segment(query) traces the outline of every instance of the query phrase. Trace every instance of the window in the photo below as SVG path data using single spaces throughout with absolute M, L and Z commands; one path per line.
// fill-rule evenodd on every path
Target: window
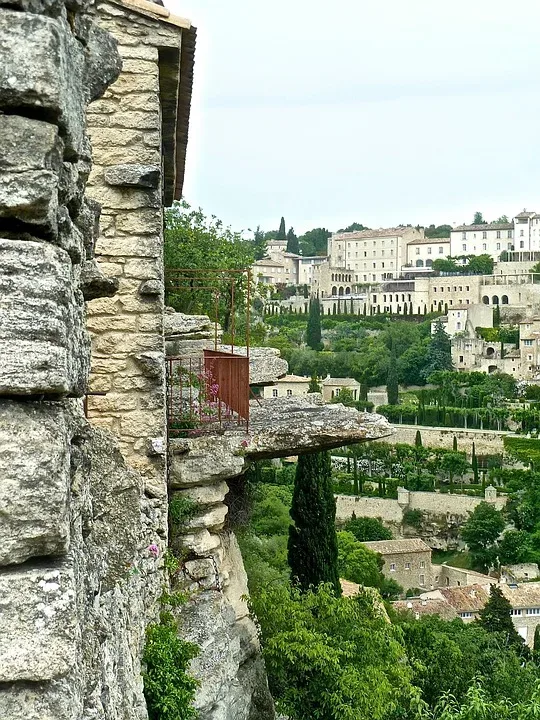
M 459 362 L 462 363 L 464 362 L 464 356 L 460 355 L 459 358 Z
M 508 238 L 512 238 L 513 236 L 513 232 L 512 230 L 508 230 L 507 236 Z
M 287 396 L 290 397 L 291 397 L 293 393 L 292 390 L 293 389 L 287 389 Z
M 540 608 L 536 607 L 534 608 L 527 608 L 526 611 L 526 615 L 540 615 Z
M 462 612 L 458 615 L 462 618 L 471 618 L 473 617 L 473 613 L 471 612 Z
M 482 248 L 485 251 L 487 248 L 487 244 L 485 243 L 483 243 Z
M 470 286 L 466 286 L 466 291 L 469 291 L 470 290 Z
M 532 339 L 525 339 L 523 342 L 525 346 L 532 346 L 533 343 Z
M 420 564 L 420 569 L 425 569 L 425 561 L 421 561 Z
M 462 239 L 465 240 L 466 240 L 466 232 L 462 232 Z
M 427 254 L 431 255 L 432 253 L 432 249 L 429 245 L 427 249 Z
M 409 570 L 411 569 L 411 565 L 410 562 L 406 562 L 405 565 L 405 570 Z
M 395 572 L 396 568 L 396 567 L 395 563 L 390 563 L 390 572 Z
M 467 250 L 467 245 L 465 244 L 462 245 L 462 250 L 465 251 Z
M 439 254 L 443 254 L 444 253 L 444 249 L 441 245 L 438 249 Z
M 457 322 L 456 327 L 456 328 L 459 332 L 461 329 L 461 322 Z
M 420 586 L 424 586 L 425 584 L 425 575 L 423 574 L 422 573 L 419 577 L 419 582 Z
M 273 389 L 272 392 L 272 396 L 274 397 L 278 397 L 278 389 Z
M 522 613 L 521 609 L 512 609 L 511 611 L 511 615 L 514 616 L 521 616 L 522 614 Z
M 487 232 L 485 231 L 483 231 L 482 236 L 483 239 L 487 239 Z M 484 244 L 484 248 L 485 250 L 485 246 Z
M 496 244 L 496 249 L 499 250 L 501 249 L 501 244 L 499 243 Z
M 520 242 L 520 248 L 524 248 L 524 242 L 522 239 Z
M 496 233 L 496 237 L 497 239 L 501 238 L 501 232 L 499 229 Z
M 415 254 L 418 255 L 420 254 L 420 249 L 418 246 L 415 250 Z
M 520 237 L 523 237 L 524 235 L 524 231 L 522 228 L 520 231 Z

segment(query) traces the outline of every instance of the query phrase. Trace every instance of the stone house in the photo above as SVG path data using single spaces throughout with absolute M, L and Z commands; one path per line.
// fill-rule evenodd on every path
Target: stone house
M 469 623 L 475 620 L 489 598 L 489 585 L 497 583 L 494 579 L 491 583 L 476 583 L 465 586 L 441 588 L 421 594 L 419 598 L 394 603 L 395 608 L 406 609 L 419 614 L 437 614 L 446 617 L 453 615 L 460 618 L 465 622 Z M 519 584 L 500 584 L 499 586 L 504 596 L 510 603 L 512 610 L 512 620 L 519 634 L 529 646 L 533 645 L 535 628 L 540 622 L 540 583 L 534 583 Z
M 401 269 L 406 272 L 405 268 L 411 268 L 415 273 L 424 272 L 431 272 L 433 261 L 437 259 L 445 259 L 450 253 L 450 238 L 430 238 L 424 237 L 411 240 L 408 242 L 406 250 L 406 262 L 405 267 Z
M 394 580 L 406 590 L 414 588 L 432 588 L 431 548 L 424 541 L 419 538 L 414 539 L 374 541 L 362 543 L 368 548 L 381 555 L 384 562 L 382 572 L 388 578 Z
M 296 396 L 307 395 L 308 393 L 310 378 L 304 376 L 290 375 L 285 375 L 274 382 L 261 388 L 260 395 L 265 398 L 291 397 Z M 333 378 L 329 376 L 319 381 L 322 391 L 323 399 L 325 403 L 333 402 L 335 398 L 339 396 L 339 392 L 345 388 L 351 392 L 355 401 L 360 398 L 360 384 L 354 378 Z
M 457 257 L 464 255 L 474 255 L 489 254 L 496 261 L 503 251 L 514 251 L 514 223 L 491 223 L 475 225 L 463 225 L 455 227 L 450 234 L 450 256 Z
M 117 282 L 118 290 L 114 297 L 96 299 L 88 304 L 88 325 L 92 338 L 92 358 L 87 413 L 93 423 L 111 431 L 119 438 L 123 455 L 145 478 L 147 492 L 161 496 L 166 492 L 163 444 L 165 420 L 163 313 L 163 208 L 181 197 L 187 144 L 196 32 L 188 20 L 175 16 L 162 6 L 146 0 L 106 0 L 98 5 L 98 22 L 117 40 L 123 68 L 118 79 L 88 111 L 88 131 L 93 149 L 94 165 L 88 183 L 88 195 L 102 206 L 101 231 L 96 248 L 96 258 L 103 273 Z

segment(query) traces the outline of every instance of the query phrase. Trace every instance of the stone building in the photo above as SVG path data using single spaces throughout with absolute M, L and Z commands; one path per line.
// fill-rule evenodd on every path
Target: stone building
M 394 580 L 406 590 L 413 588 L 432 588 L 431 548 L 424 541 L 418 538 L 411 539 L 375 541 L 363 543 L 366 547 L 382 556 L 384 563 L 382 571 L 387 578 Z
M 446 259 L 450 254 L 450 238 L 431 238 L 423 237 L 416 239 L 410 240 L 407 245 L 406 262 L 401 271 L 407 272 L 406 268 L 414 269 L 415 272 L 430 272 L 432 267 L 433 261 L 437 259 Z
M 393 603 L 394 607 L 403 610 L 408 610 L 419 616 L 427 614 L 436 614 L 448 619 L 458 617 L 467 623 L 473 622 L 477 617 L 489 598 L 489 585 L 498 582 L 494 579 L 489 583 L 475 583 L 460 587 L 441 588 L 421 594 L 418 598 Z M 540 622 L 540 583 L 508 584 L 501 583 L 499 586 L 504 596 L 510 603 L 512 610 L 512 620 L 517 631 L 529 647 L 533 646 L 535 628 Z
M 194 60 L 195 30 L 189 21 L 175 16 L 163 7 L 147 0 L 107 0 L 99 4 L 99 24 L 117 40 L 123 69 L 118 79 L 88 111 L 88 130 L 93 149 L 94 165 L 88 184 L 88 195 L 102 206 L 101 231 L 95 250 L 101 271 L 120 283 L 115 297 L 93 300 L 88 307 L 88 327 L 92 336 L 92 364 L 87 404 L 89 417 L 95 425 L 110 430 L 119 438 L 123 455 L 145 478 L 147 491 L 162 497 L 166 491 L 163 446 L 165 418 L 163 315 L 163 208 L 182 196 Z
M 450 256 L 455 257 L 470 255 L 490 254 L 494 260 L 498 260 L 502 252 L 514 250 L 514 223 L 491 223 L 490 224 L 468 225 L 461 225 L 454 228 L 450 234 Z

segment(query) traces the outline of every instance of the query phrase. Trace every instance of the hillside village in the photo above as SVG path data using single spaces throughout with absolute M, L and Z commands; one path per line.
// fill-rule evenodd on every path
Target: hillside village
M 0 718 L 4 720 L 336 720 L 531 720 L 540 714 L 540 300 L 540 215 L 525 211 L 489 224 L 482 219 L 438 233 L 412 226 L 373 230 L 357 225 L 323 237 L 304 255 L 282 219 L 279 231 L 248 240 L 183 198 L 198 29 L 157 0 L 102 0 L 94 2 L 16 0 L 0 6 L 0 226 Z M 245 53 L 242 34 L 224 33 L 220 18 L 219 34 Z

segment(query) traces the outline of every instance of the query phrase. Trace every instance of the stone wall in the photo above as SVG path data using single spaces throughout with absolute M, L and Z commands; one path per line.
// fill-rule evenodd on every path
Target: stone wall
M 143 720 L 147 717 L 142 688 L 140 661 L 146 624 L 156 610 L 155 600 L 162 583 L 161 560 L 147 550 L 154 542 L 163 550 L 167 529 L 163 503 L 144 497 L 141 478 L 126 466 L 110 434 L 89 426 L 82 413 L 91 353 L 85 326 L 85 299 L 113 293 L 116 285 L 100 275 L 93 256 L 98 209 L 84 197 L 90 165 L 90 148 L 85 129 L 86 107 L 118 76 L 120 60 L 111 37 L 96 26 L 85 2 L 16 0 L 0 13 L 0 214 L 0 510 L 0 598 L 0 716 L 4 720 Z
M 475 451 L 477 455 L 500 454 L 504 452 L 503 438 L 508 432 L 451 428 L 434 428 L 425 426 L 407 425 L 396 424 L 394 433 L 391 442 L 396 443 L 405 443 L 414 445 L 416 433 L 419 429 L 422 437 L 422 444 L 426 447 L 439 447 L 452 450 L 453 444 L 453 438 L 456 437 L 459 451 L 466 452 L 469 456 L 472 452 L 472 444 L 475 443 Z
M 180 63 L 184 32 L 190 29 L 189 21 L 160 15 L 160 6 L 142 2 L 132 9 L 129 3 L 103 2 L 98 5 L 100 24 L 116 38 L 123 65 L 119 78 L 89 110 L 88 124 L 95 163 L 89 181 L 89 195 L 102 206 L 101 233 L 95 249 L 100 268 L 107 276 L 119 279 L 118 293 L 112 298 L 94 300 L 89 304 L 88 327 L 92 335 L 92 368 L 89 391 L 103 394 L 88 397 L 88 413 L 94 424 L 111 431 L 119 438 L 122 451 L 129 464 L 143 474 L 148 492 L 161 497 L 165 492 L 165 461 L 163 450 L 165 418 L 163 317 L 163 197 L 165 189 L 162 169 L 171 159 L 161 154 L 167 150 L 164 123 L 169 106 L 176 108 L 178 102 Z

